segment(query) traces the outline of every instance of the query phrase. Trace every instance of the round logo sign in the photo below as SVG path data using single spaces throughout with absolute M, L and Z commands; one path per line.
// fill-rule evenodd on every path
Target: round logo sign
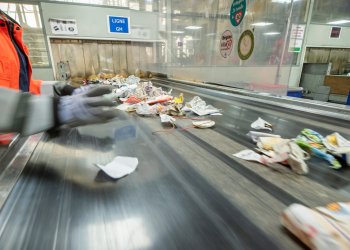
M 220 45 L 220 52 L 222 56 L 222 57 L 227 58 L 231 54 L 233 46 L 233 39 L 232 32 L 228 30 L 225 30 L 221 36 Z
M 234 0 L 231 7 L 230 14 L 230 20 L 233 26 L 238 26 L 242 21 L 245 15 L 246 11 L 246 0 Z
M 252 31 L 248 30 L 245 30 L 240 37 L 238 44 L 238 52 L 240 59 L 245 60 L 246 60 L 252 55 L 254 48 L 254 35 Z

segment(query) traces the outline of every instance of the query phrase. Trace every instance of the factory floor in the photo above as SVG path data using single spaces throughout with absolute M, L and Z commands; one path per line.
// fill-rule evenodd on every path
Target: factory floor
M 350 131 L 347 122 L 276 107 L 267 107 L 249 100 L 244 101 L 224 92 L 179 84 L 168 81 L 154 81 L 166 90 L 172 88 L 174 96 L 183 92 L 187 101 L 196 95 L 202 97 L 207 103 L 223 110 L 222 116 L 211 116 L 216 123 L 213 129 L 191 129 L 191 120 L 177 119 L 177 129 L 161 133 L 153 132 L 170 128 L 162 126 L 158 117 L 142 117 L 121 111 L 117 119 L 107 124 L 102 124 L 64 131 L 56 135 L 37 135 L 37 144 L 28 144 L 32 149 L 24 168 L 0 211 L 0 249 L 46 249 L 102 249 L 301 249 L 305 247 L 281 226 L 279 216 L 286 207 L 294 203 L 299 203 L 312 207 L 324 205 L 331 202 L 349 200 L 350 169 L 346 168 L 336 171 L 331 169 L 321 159 L 313 158 L 308 162 L 310 173 L 305 176 L 294 175 L 286 166 L 277 165 L 272 168 L 238 159 L 231 155 L 247 148 L 254 149 L 254 145 L 246 135 L 251 129 L 249 125 L 259 117 L 273 123 L 273 132 L 285 138 L 293 138 L 304 128 L 314 129 L 324 135 L 337 131 L 349 139 Z M 138 157 L 138 169 L 130 175 L 116 181 L 104 174 L 96 165 L 109 163 L 116 156 Z

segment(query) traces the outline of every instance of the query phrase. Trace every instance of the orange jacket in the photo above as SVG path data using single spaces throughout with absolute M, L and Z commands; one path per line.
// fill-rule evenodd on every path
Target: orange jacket
M 28 49 L 23 42 L 22 37 L 22 27 L 4 13 L 0 12 L 0 86 L 15 89 L 22 89 L 23 88 L 34 94 L 40 94 L 41 81 L 34 81 L 32 78 L 32 68 L 29 60 L 28 53 Z M 14 42 L 17 44 L 17 49 L 19 48 L 24 56 L 26 60 L 27 70 L 25 71 L 28 77 L 26 81 L 20 83 L 20 79 L 21 65 L 19 55 L 16 49 Z

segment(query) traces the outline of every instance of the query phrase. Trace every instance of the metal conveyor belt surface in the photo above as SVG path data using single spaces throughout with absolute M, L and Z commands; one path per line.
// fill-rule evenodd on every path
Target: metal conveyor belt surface
M 0 249 L 185 249 L 301 249 L 301 244 L 281 228 L 278 217 L 283 209 L 295 202 L 314 207 L 334 201 L 348 199 L 347 190 L 350 180 L 350 170 L 333 171 L 323 162 L 315 158 L 309 162 L 311 173 L 307 176 L 295 176 L 286 167 L 278 166 L 274 169 L 236 159 L 231 155 L 243 149 L 255 147 L 245 135 L 250 130 L 249 125 L 260 116 L 274 125 L 274 132 L 288 138 L 296 136 L 305 126 L 314 129 L 325 135 L 336 130 L 349 138 L 349 128 L 340 121 L 328 121 L 315 115 L 259 106 L 251 102 L 245 102 L 217 91 L 187 86 L 167 81 L 157 81 L 158 86 L 173 88 L 174 94 L 183 93 L 187 101 L 197 94 L 214 106 L 223 109 L 223 116 L 212 117 L 217 123 L 215 128 L 208 130 L 180 130 L 191 125 L 189 120 L 178 120 L 179 129 L 173 133 L 151 134 L 163 128 L 158 118 L 136 116 L 121 112 L 114 122 L 64 131 L 57 137 L 44 136 L 37 146 L 24 170 L 0 212 Z M 117 181 L 112 180 L 96 167 L 95 163 L 107 163 L 119 155 L 139 158 L 138 170 L 130 175 Z

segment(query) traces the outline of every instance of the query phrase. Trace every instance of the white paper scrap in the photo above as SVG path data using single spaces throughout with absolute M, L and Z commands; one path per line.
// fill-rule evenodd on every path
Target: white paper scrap
M 274 154 L 274 157 L 272 158 L 262 155 L 261 155 L 257 153 L 252 150 L 244 150 L 234 155 L 232 156 L 234 156 L 241 159 L 249 161 L 253 161 L 261 163 L 265 165 L 273 164 L 274 163 L 278 163 L 286 161 L 289 157 L 288 153 L 283 153 L 279 155 Z
M 164 114 L 160 114 L 161 122 L 164 123 L 169 123 L 173 124 L 176 120 L 176 119 L 168 115 Z
M 274 137 L 279 138 L 282 136 L 278 135 L 277 135 L 266 133 L 254 131 L 248 131 L 250 132 L 246 135 L 251 138 L 254 143 L 258 142 L 260 137 Z
M 205 120 L 201 121 L 193 121 L 192 123 L 195 127 L 200 128 L 210 128 L 214 126 L 215 124 L 215 122 L 211 120 Z
M 125 157 L 119 156 L 115 158 L 114 159 L 114 160 L 106 165 L 96 164 L 100 169 L 106 173 L 106 174 L 115 179 L 121 178 L 125 176 L 130 174 L 136 170 L 138 164 L 138 160 L 137 158 L 129 157 Z
M 272 131 L 272 125 L 266 121 L 259 117 L 256 121 L 251 124 L 251 127 L 255 129 L 259 130 L 263 129 Z
M 261 155 L 257 153 L 252 150 L 244 150 L 238 153 L 232 155 L 234 156 L 241 159 L 249 161 L 255 161 L 260 163 L 262 162 L 261 159 L 262 156 Z
M 211 115 L 212 114 L 220 113 L 220 110 L 210 105 L 207 106 L 203 108 L 199 107 L 194 107 L 190 109 L 193 112 L 199 116 Z

